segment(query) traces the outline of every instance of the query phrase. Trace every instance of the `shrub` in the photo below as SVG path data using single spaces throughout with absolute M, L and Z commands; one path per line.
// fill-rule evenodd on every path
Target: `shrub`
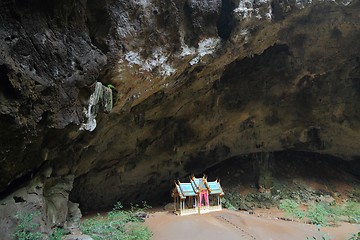
M 360 207 L 359 203 L 354 202 L 350 202 L 341 205 L 337 205 L 331 206 L 324 203 L 320 203 L 315 205 L 310 206 L 307 212 L 307 215 L 310 221 L 317 224 L 322 224 L 326 223 L 327 225 L 328 221 L 338 222 L 340 216 L 342 216 L 347 217 L 349 222 L 354 223 L 359 223 L 360 219 Z
M 310 205 L 307 211 L 307 216 L 312 223 L 322 225 L 327 225 L 328 223 L 327 219 L 329 215 L 329 213 L 326 206 L 325 205 L 320 203 L 321 204 L 316 204 Z
M 17 240 L 39 240 L 43 239 L 43 235 L 39 232 L 38 233 L 39 224 L 35 222 L 34 221 L 34 217 L 36 217 L 40 215 L 40 211 L 36 211 L 28 213 L 19 212 L 15 215 L 19 220 L 19 222 L 15 230 L 15 233 L 13 234 L 13 238 Z
M 49 237 L 49 240 L 61 240 L 62 238 L 66 233 L 66 231 L 62 228 L 55 228 Z
M 229 210 L 233 210 L 233 211 L 237 210 L 228 199 L 224 198 L 222 198 L 222 203 L 223 207 L 229 209 Z
M 94 240 L 107 239 L 111 239 L 118 240 L 116 239 L 127 240 L 147 240 L 151 238 L 152 234 L 149 229 L 145 226 L 141 225 L 139 216 L 137 213 L 146 209 L 149 206 L 144 203 L 142 208 L 136 205 L 131 207 L 131 210 L 123 210 L 121 203 L 117 203 L 114 207 L 112 211 L 107 214 L 107 216 L 102 216 L 98 214 L 96 217 L 86 220 L 81 223 L 81 228 L 82 232 L 91 236 Z
M 125 239 L 128 240 L 144 240 L 151 239 L 152 235 L 151 231 L 145 226 L 144 225 L 136 224 L 129 229 L 127 238 Z
M 284 211 L 288 214 L 292 216 L 294 212 L 296 212 L 299 208 L 299 206 L 297 202 L 293 200 L 289 199 L 284 199 L 283 201 L 282 199 L 279 205 L 279 208 Z
M 354 223 L 359 223 L 360 221 L 360 207 L 359 203 L 355 202 L 349 202 L 344 206 L 343 215 L 348 217 L 349 222 Z
M 359 240 L 360 238 L 360 232 L 353 234 L 352 235 L 348 240 Z
M 288 217 L 302 219 L 305 217 L 305 213 L 304 212 L 300 210 L 299 205 L 296 201 L 289 199 L 284 199 L 283 201 L 282 199 L 279 205 L 279 209 L 283 210 L 287 216 Z
M 331 221 L 335 223 L 339 221 L 339 217 L 344 215 L 343 212 L 344 212 L 341 206 L 337 205 L 326 206 L 325 204 L 325 207 L 328 213 L 329 213 L 328 218 Z
M 226 192 L 226 198 L 224 198 L 222 199 L 224 207 L 230 209 L 230 210 L 234 210 L 239 209 L 240 206 L 242 202 L 242 199 L 241 194 L 233 190 L 230 190 Z

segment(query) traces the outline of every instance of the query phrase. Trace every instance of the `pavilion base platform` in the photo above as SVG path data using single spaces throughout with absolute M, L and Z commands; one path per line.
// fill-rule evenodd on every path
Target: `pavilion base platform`
M 195 214 L 203 214 L 217 211 L 221 211 L 222 210 L 222 206 L 204 206 L 195 208 L 179 210 L 174 211 L 175 214 L 181 216 L 183 216 Z

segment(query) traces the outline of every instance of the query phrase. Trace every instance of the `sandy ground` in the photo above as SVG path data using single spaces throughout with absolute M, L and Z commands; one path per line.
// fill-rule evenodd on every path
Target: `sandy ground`
M 319 240 L 324 233 L 332 237 L 326 239 L 343 240 L 350 238 L 352 234 L 360 231 L 359 225 L 344 223 L 337 227 L 322 227 L 319 232 L 317 227 L 313 225 L 275 219 L 271 216 L 264 216 L 260 217 L 255 215 L 250 215 L 245 213 L 226 210 L 200 215 L 178 216 L 171 213 L 163 211 L 151 213 L 145 223 L 154 233 L 153 240 L 182 240 L 186 239 L 229 240 L 246 240 L 250 239 L 269 240 L 304 240 L 314 237 Z

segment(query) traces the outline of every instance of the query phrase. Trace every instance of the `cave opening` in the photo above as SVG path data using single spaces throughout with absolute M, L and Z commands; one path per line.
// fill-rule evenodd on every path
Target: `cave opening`
M 354 167 L 358 165 L 358 161 L 347 161 L 340 158 L 329 155 L 311 152 L 295 151 L 278 151 L 280 152 L 261 153 L 257 153 L 233 157 L 207 169 L 203 172 L 210 178 L 213 179 L 219 178 L 225 191 L 229 193 L 228 197 L 238 194 L 243 200 L 248 198 L 249 195 L 253 196 L 257 194 L 267 193 L 271 195 L 273 199 L 284 199 L 289 198 L 304 202 L 327 196 L 337 201 L 348 200 L 358 201 L 360 198 L 358 191 L 360 188 L 360 181 L 359 176 Z M 262 207 L 261 204 L 268 204 L 260 202 L 258 207 Z
M 26 186 L 27 183 L 29 183 L 33 176 L 36 171 L 29 171 L 21 176 L 16 178 L 9 184 L 8 185 L 6 189 L 1 189 L 0 194 L 0 200 L 4 199 L 8 196 L 13 193 L 17 190 L 25 186 Z M 14 197 L 14 201 L 17 202 L 23 202 L 19 200 L 21 198 Z
M 352 165 L 356 163 L 352 161 L 347 161 L 331 155 L 317 153 L 313 152 L 297 151 L 277 151 L 273 152 L 262 152 L 236 156 L 225 160 L 205 170 L 205 172 L 208 176 L 215 177 L 224 177 L 225 182 L 228 175 L 236 175 L 235 172 L 244 172 L 242 178 L 250 180 L 254 183 L 256 182 L 256 178 L 259 166 L 257 161 L 264 155 L 268 155 L 269 161 L 266 162 L 269 166 L 274 174 L 280 178 L 314 177 L 318 176 L 325 180 L 329 180 L 345 173 L 352 175 L 355 173 L 351 171 Z
M 329 155 L 312 152 L 296 151 L 280 151 L 276 152 L 262 152 L 236 156 L 225 160 L 217 164 L 198 172 L 188 172 L 188 174 L 180 174 L 179 180 L 182 182 L 188 182 L 188 177 L 193 174 L 199 178 L 204 174 L 212 181 L 219 178 L 224 191 L 226 199 L 238 196 L 240 200 L 252 208 L 277 207 L 281 199 L 295 199 L 301 202 L 312 201 L 326 197 L 340 201 L 360 201 L 360 183 L 359 174 L 353 169 L 360 169 L 353 166 L 359 166 L 358 161 L 347 161 L 343 159 Z M 135 187 L 140 190 L 135 195 L 128 195 L 120 201 L 124 206 L 145 201 L 155 208 L 162 207 L 173 201 L 170 195 L 175 180 L 170 178 L 156 183 L 150 184 L 145 188 L 141 185 Z M 111 209 L 110 205 L 102 209 Z M 86 212 L 90 209 L 85 208 L 81 209 Z M 92 207 L 99 209 L 97 205 Z M 265 195 L 269 193 L 271 197 Z
M 87 19 L 86 23 L 88 27 L 89 31 L 89 35 L 91 39 L 93 44 L 98 48 L 106 55 L 110 50 L 107 42 L 108 35 L 111 27 L 111 23 L 109 15 L 106 9 L 106 1 L 96 1 L 92 0 L 87 2 Z
M 326 196 L 333 198 L 337 201 L 346 200 L 356 201 L 360 200 L 360 184 L 359 173 L 354 172 L 354 166 L 359 165 L 357 161 L 347 161 L 340 158 L 329 155 L 311 152 L 295 151 L 277 151 L 279 152 L 258 153 L 236 156 L 225 160 L 200 172 L 195 173 L 196 177 L 201 177 L 203 173 L 211 180 L 220 179 L 223 188 L 225 192 L 225 199 L 232 198 L 236 195 L 252 207 L 272 207 L 277 206 L 278 201 L 274 201 L 288 198 L 292 198 L 301 201 L 317 201 L 316 199 Z M 158 192 L 146 191 L 156 195 L 143 195 L 138 197 L 145 200 L 154 206 L 163 206 L 172 201 L 170 194 L 171 189 L 170 190 L 167 184 L 157 187 Z M 187 176 L 183 175 L 179 181 L 187 182 L 189 176 L 193 174 L 189 172 Z M 271 194 L 271 203 L 269 203 L 267 198 L 263 198 L 263 194 Z
M 16 92 L 13 86 L 10 81 L 9 77 L 8 76 L 8 70 L 6 66 L 4 65 L 0 65 L 0 97 L 2 96 L 7 99 L 14 99 L 16 96 Z
M 217 29 L 219 37 L 224 40 L 228 40 L 234 27 L 233 11 L 235 8 L 235 3 L 231 0 L 222 0 L 221 12 L 219 18 L 217 22 Z
M 192 10 L 188 2 L 185 2 L 183 7 L 184 17 L 184 26 L 185 32 L 184 39 L 184 43 L 190 46 L 195 46 L 198 39 L 198 34 L 195 30 L 192 21 L 193 23 L 192 14 Z

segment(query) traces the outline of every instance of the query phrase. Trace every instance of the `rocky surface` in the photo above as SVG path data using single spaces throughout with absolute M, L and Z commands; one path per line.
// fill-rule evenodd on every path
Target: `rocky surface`
M 261 159 L 255 154 L 251 154 L 246 156 L 236 157 L 224 161 L 217 166 L 211 168 L 206 171 L 207 176 L 212 179 L 219 178 L 225 193 L 224 198 L 222 202 L 224 207 L 238 209 L 252 213 L 264 209 L 270 209 L 277 208 L 282 201 L 286 199 L 291 199 L 301 204 L 305 208 L 311 205 L 320 203 L 328 205 L 339 205 L 351 202 L 359 202 L 359 196 L 360 182 L 358 177 L 354 176 L 349 169 L 353 168 L 352 162 L 344 162 L 343 160 L 330 156 L 305 152 L 282 151 L 272 153 L 269 158 L 267 163 L 261 165 L 266 165 L 266 171 L 263 166 L 261 172 L 259 165 Z
M 289 150 L 314 152 L 336 156 L 348 160 L 359 160 L 360 54 L 359 3 L 355 1 L 308 1 L 179 0 L 85 1 L 5 0 L 0 2 L 0 126 L 2 130 L 0 137 L 0 183 L 1 205 L 16 205 L 15 193 L 29 187 L 34 180 L 40 177 L 44 168 L 53 169 L 43 182 L 45 187 L 40 190 L 37 208 L 47 210 L 43 226 L 65 225 L 67 210 L 50 212 L 53 201 L 55 209 L 67 209 L 68 193 L 71 199 L 85 209 L 111 206 L 117 201 L 127 202 L 159 199 L 161 194 L 167 194 L 174 178 L 199 173 L 231 157 L 250 153 Z M 113 108 L 109 114 L 99 113 L 96 117 L 96 125 L 86 130 L 79 130 L 88 120 L 89 100 L 97 82 L 112 86 Z M 31 203 L 27 196 L 21 204 Z
M 0 239 L 7 239 L 13 231 L 17 224 L 21 221 L 18 216 L 18 214 L 23 214 L 24 216 L 29 213 L 35 213 L 34 222 L 40 223 L 39 228 L 35 230 L 45 234 L 51 232 L 54 227 L 64 227 L 64 223 L 67 223 L 65 227 L 70 227 L 77 224 L 81 218 L 81 214 L 78 207 L 78 204 L 71 203 L 69 200 L 69 194 L 72 188 L 74 176 L 69 175 L 65 176 L 51 177 L 52 169 L 48 167 L 44 169 L 25 186 L 18 189 L 1 200 L 0 207 L 1 214 L 0 223 Z

